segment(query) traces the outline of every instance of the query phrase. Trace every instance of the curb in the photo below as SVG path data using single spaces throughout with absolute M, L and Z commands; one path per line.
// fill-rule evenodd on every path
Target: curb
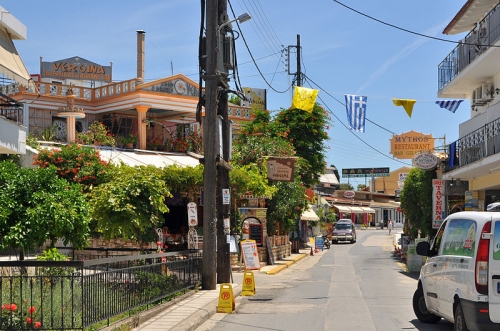
M 277 266 L 271 270 L 270 270 L 264 273 L 266 274 L 271 275 L 274 275 L 280 272 L 285 269 L 294 264 L 300 260 L 309 255 L 306 254 L 300 254 L 300 255 L 294 258 L 293 260 L 289 261 L 285 261 L 284 263 Z

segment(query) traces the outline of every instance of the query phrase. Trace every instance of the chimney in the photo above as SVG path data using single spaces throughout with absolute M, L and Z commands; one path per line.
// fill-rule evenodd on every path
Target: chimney
M 141 30 L 137 30 L 137 83 L 140 84 L 144 83 L 145 63 L 145 31 Z

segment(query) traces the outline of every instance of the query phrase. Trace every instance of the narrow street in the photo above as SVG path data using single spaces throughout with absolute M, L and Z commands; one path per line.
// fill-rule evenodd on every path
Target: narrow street
M 412 307 L 412 298 L 416 285 L 416 274 L 406 274 L 393 256 L 393 236 L 389 236 L 386 230 L 359 230 L 357 244 L 341 243 L 307 258 L 276 275 L 271 275 L 255 272 L 256 296 L 236 297 L 236 312 L 232 314 L 216 314 L 195 331 L 218 330 L 370 330 L 444 330 L 453 330 L 453 325 L 445 321 L 432 325 L 423 324 L 416 319 Z M 236 273 L 233 277 L 238 277 L 242 274 Z M 399 231 L 394 235 L 399 236 Z

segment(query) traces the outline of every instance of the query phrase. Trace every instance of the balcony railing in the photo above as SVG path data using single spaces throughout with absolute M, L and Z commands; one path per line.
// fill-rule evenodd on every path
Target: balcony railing
M 451 171 L 480 160 L 486 157 L 496 154 L 500 152 L 500 118 L 489 123 L 454 142 L 449 145 L 449 161 L 445 170 L 445 172 Z
M 470 64 L 493 45 L 500 38 L 500 9 L 500 3 L 495 7 L 477 25 L 453 50 L 438 66 L 438 90 L 440 90 L 452 80 Z

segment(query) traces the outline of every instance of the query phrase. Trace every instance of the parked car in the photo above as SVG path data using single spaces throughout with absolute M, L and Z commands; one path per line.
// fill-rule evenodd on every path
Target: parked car
M 419 242 L 416 248 L 417 254 L 428 257 L 421 269 L 417 289 L 413 297 L 413 309 L 418 319 L 425 323 L 436 323 L 443 318 L 455 324 L 455 330 L 500 330 L 500 212 L 478 212 L 466 211 L 452 214 L 444 220 L 431 244 L 427 242 Z
M 332 235 L 332 243 L 336 244 L 340 241 L 350 241 L 350 243 L 352 243 L 356 242 L 356 232 L 355 227 L 352 221 L 350 220 L 345 219 L 341 219 L 335 223 L 334 229 Z

